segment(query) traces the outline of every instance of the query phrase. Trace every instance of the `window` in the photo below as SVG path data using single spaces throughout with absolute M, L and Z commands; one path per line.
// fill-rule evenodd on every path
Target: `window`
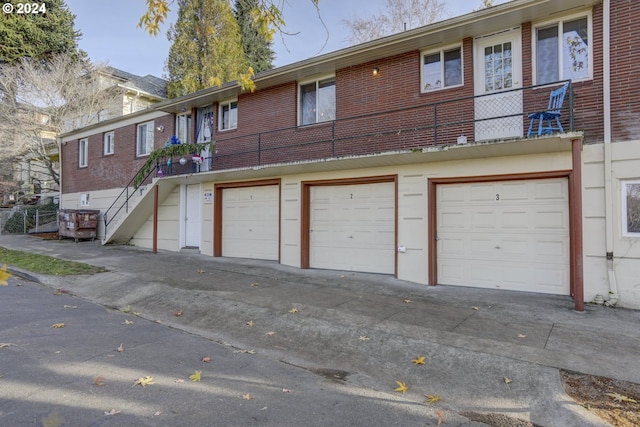
M 79 140 L 79 167 L 83 168 L 88 166 L 88 139 L 84 138 L 86 139 L 83 139 Z
M 449 87 L 462 85 L 462 56 L 461 47 L 454 47 L 454 48 L 442 50 L 437 52 L 430 52 L 422 54 L 422 91 L 425 92 Z
M 154 143 L 154 131 L 153 127 L 154 125 L 153 121 L 137 125 L 137 133 L 136 156 L 145 156 L 150 154 L 153 149 Z
M 622 217 L 623 235 L 626 236 L 640 237 L 640 180 L 633 181 L 622 182 Z
M 335 77 L 332 77 L 300 85 L 299 98 L 299 124 L 306 125 L 335 120 L 336 114 L 336 110 L 335 103 L 336 99 L 335 88 Z
M 176 116 L 176 135 L 182 144 L 187 144 L 191 143 L 191 114 L 183 114 Z
M 104 143 L 104 155 L 109 155 L 114 154 L 114 131 L 112 131 L 104 133 L 103 139 Z
M 219 104 L 219 116 L 218 129 L 221 130 L 237 129 L 238 112 L 237 101 L 233 100 L 234 101 L 229 101 Z
M 568 79 L 575 80 L 581 80 L 590 79 L 592 75 L 592 65 L 590 61 L 592 54 L 590 16 L 582 16 L 551 24 L 538 26 L 535 31 L 536 84 L 542 84 Z

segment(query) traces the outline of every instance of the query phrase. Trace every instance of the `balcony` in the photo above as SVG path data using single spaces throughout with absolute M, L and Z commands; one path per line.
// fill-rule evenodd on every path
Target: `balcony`
M 573 132 L 573 101 L 571 81 L 563 81 L 550 84 L 526 87 L 494 94 L 459 98 L 378 113 L 345 118 L 318 124 L 280 129 L 247 135 L 221 136 L 217 138 L 214 153 L 203 153 L 202 161 L 193 161 L 186 157 L 181 165 L 178 158 L 158 165 L 156 174 L 160 176 L 173 176 L 182 174 L 226 170 L 259 166 L 361 156 L 403 151 L 420 151 L 433 147 L 495 141 L 528 139 L 529 113 L 546 109 L 548 105 L 550 92 L 566 83 L 569 87 L 560 112 L 560 118 L 564 132 Z

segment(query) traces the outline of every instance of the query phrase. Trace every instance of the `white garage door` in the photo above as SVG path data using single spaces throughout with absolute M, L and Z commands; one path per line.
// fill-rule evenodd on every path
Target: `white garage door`
M 310 188 L 310 246 L 309 263 L 311 268 L 319 268 L 389 274 L 395 274 L 395 182 L 381 183 L 327 186 L 314 186 Z
M 272 260 L 278 260 L 279 214 L 279 187 L 275 185 L 263 186 L 232 188 L 224 189 L 222 195 L 222 256 Z
M 437 237 L 438 283 L 443 284 L 482 287 L 567 295 L 570 291 L 570 250 L 568 200 L 568 184 L 566 179 L 546 179 L 466 184 L 442 184 L 437 186 Z

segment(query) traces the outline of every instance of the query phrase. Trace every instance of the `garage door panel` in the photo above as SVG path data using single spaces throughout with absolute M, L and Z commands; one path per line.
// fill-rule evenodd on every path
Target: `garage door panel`
M 561 294 L 569 294 L 569 236 L 568 187 L 566 178 L 534 181 L 529 180 L 495 183 L 439 185 L 437 189 L 437 236 L 438 282 L 444 284 L 487 287 Z M 459 199 L 462 194 L 468 194 L 467 200 Z M 475 191 L 480 191 L 480 195 L 471 196 Z
M 232 188 L 223 189 L 222 206 L 222 255 L 229 257 L 274 260 L 278 259 L 279 228 L 278 224 L 279 212 L 279 190 L 277 185 L 264 186 Z
M 314 186 L 310 188 L 310 242 L 309 259 L 310 267 L 391 274 L 395 273 L 395 183 L 382 183 L 327 186 Z

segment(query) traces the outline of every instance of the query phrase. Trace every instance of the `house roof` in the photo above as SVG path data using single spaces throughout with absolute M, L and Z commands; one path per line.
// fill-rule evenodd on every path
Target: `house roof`
M 318 75 L 332 73 L 339 69 L 357 65 L 408 52 L 437 47 L 463 40 L 469 37 L 480 37 L 520 26 L 523 22 L 539 22 L 553 19 L 556 16 L 580 11 L 600 3 L 602 0 L 516 0 L 385 37 L 259 73 L 253 78 L 257 90 L 290 82 L 303 80 Z M 153 106 L 159 110 L 174 113 L 184 109 L 209 105 L 214 102 L 237 96 L 243 92 L 238 82 L 234 81 L 177 98 L 164 101 Z
M 107 65 L 102 72 L 105 74 L 121 82 L 117 84 L 126 89 L 142 92 L 155 98 L 162 99 L 167 99 L 167 87 L 168 81 L 158 77 L 149 74 L 144 76 L 139 76 Z

